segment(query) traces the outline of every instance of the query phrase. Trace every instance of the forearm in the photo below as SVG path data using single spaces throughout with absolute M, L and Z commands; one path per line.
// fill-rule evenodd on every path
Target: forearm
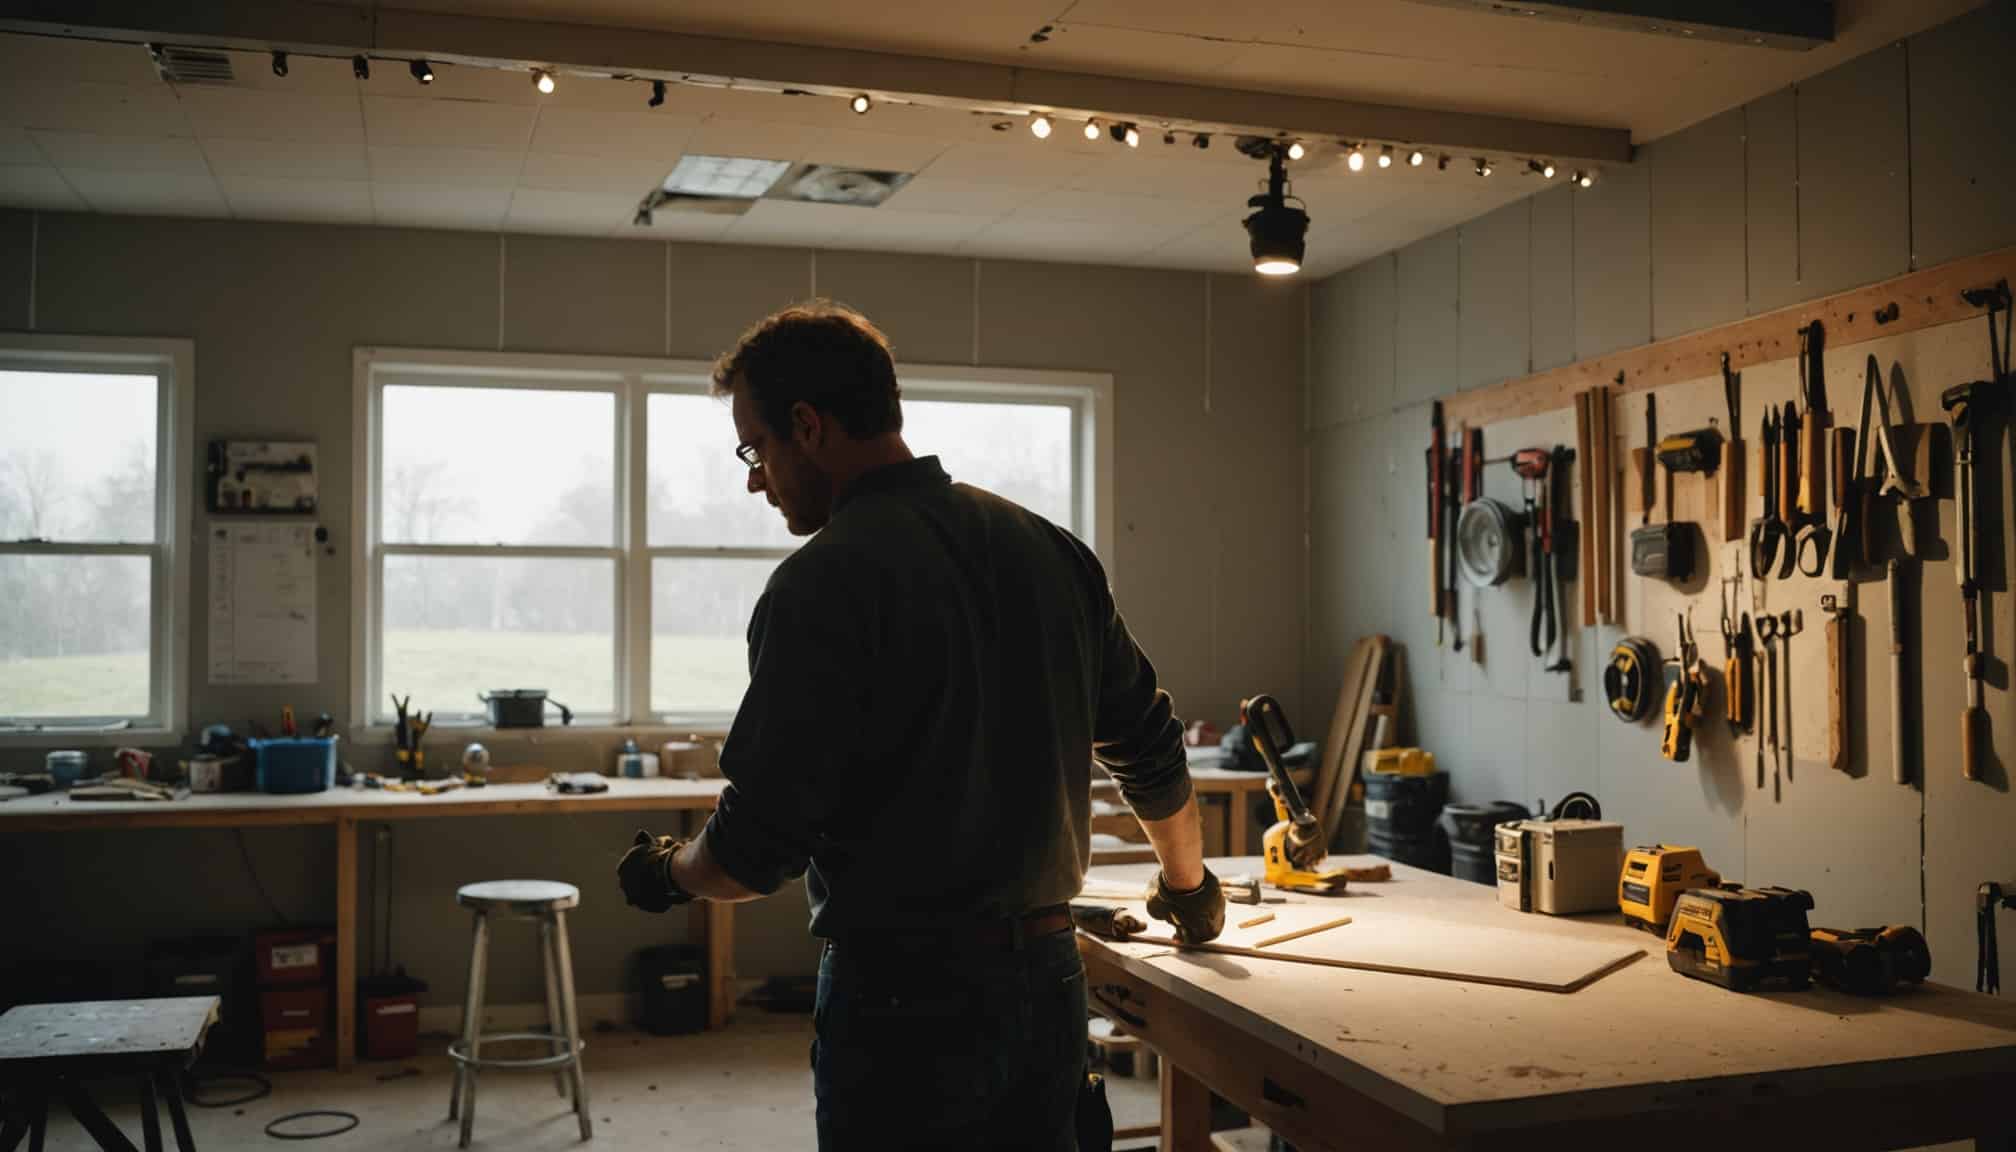
M 671 865 L 672 880 L 683 890 L 696 898 L 727 902 L 745 902 L 760 898 L 764 894 L 746 888 L 723 869 L 707 849 L 707 839 L 704 834 L 682 845 L 674 856 Z
M 1141 821 L 1160 862 L 1165 881 L 1171 888 L 1182 891 L 1195 889 L 1204 882 L 1203 843 L 1200 812 L 1196 800 L 1192 794 L 1175 813 L 1165 818 Z

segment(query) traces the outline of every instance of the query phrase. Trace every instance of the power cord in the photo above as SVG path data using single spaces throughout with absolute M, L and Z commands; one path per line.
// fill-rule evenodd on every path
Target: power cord
M 348 1111 L 329 1109 L 312 1109 L 292 1113 L 276 1118 L 265 1126 L 264 1131 L 266 1135 L 275 1139 L 296 1141 L 321 1139 L 346 1133 L 358 1127 L 360 1122 L 357 1115 Z M 307 1119 L 324 1118 L 347 1123 L 340 1126 L 305 1132 L 288 1132 L 275 1130 L 282 1125 Z
M 209 1109 L 233 1107 L 256 1101 L 270 1095 L 272 1089 L 270 1080 L 257 1072 L 236 1070 L 219 1070 L 206 1075 L 191 1072 L 184 1078 L 183 1097 L 192 1106 Z M 243 1094 L 221 1098 L 206 1098 L 200 1093 L 218 1084 L 247 1082 L 253 1086 Z

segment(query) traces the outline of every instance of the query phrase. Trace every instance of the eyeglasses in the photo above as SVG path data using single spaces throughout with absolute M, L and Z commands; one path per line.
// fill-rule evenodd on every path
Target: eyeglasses
M 762 461 L 759 453 L 755 445 L 746 443 L 736 445 L 735 455 L 752 471 L 762 467 Z

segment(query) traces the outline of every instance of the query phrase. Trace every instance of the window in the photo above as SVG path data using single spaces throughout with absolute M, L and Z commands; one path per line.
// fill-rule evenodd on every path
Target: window
M 191 354 L 187 343 L 9 336 L 0 346 L 0 590 L 0 733 L 33 742 L 39 733 L 174 731 L 180 722 L 186 572 L 176 546 L 188 538 L 189 412 L 178 391 L 189 378 Z
M 360 517 L 357 716 L 389 723 L 393 693 L 444 719 L 477 720 L 480 693 L 499 688 L 542 688 L 585 723 L 726 724 L 747 686 L 746 626 L 772 570 L 797 544 L 774 509 L 748 493 L 727 404 L 708 394 L 707 364 L 596 358 L 359 350 Z M 939 452 L 956 478 L 988 487 L 1092 539 L 1095 410 L 1108 394 L 1103 376 L 904 369 L 906 435 L 918 453 Z

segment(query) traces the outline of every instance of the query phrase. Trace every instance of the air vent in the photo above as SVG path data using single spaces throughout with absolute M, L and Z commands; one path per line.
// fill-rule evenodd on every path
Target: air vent
M 236 82 L 231 60 L 227 55 L 217 52 L 171 46 L 160 49 L 155 59 L 162 79 L 172 84 L 209 85 L 230 84 Z
M 873 207 L 880 204 L 910 180 L 913 173 L 859 169 L 813 164 L 801 166 L 770 189 L 769 198 L 826 204 Z

